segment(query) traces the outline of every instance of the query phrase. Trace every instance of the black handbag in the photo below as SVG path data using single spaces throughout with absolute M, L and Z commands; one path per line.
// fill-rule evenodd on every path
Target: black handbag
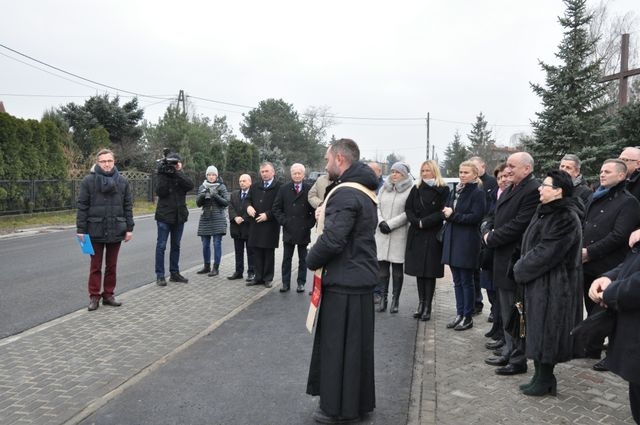
M 447 222 L 443 222 L 443 224 L 441 228 L 438 231 L 436 235 L 436 239 L 437 241 L 442 243 L 443 242 L 445 230 L 448 223 Z

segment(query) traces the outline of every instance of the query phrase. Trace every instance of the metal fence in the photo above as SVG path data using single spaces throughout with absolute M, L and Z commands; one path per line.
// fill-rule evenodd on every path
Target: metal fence
M 80 188 L 81 179 L 71 179 L 69 180 L 0 180 L 0 215 L 4 215 L 63 210 L 76 208 L 76 202 Z M 142 200 L 153 201 L 153 182 L 151 176 L 128 178 L 134 200 Z

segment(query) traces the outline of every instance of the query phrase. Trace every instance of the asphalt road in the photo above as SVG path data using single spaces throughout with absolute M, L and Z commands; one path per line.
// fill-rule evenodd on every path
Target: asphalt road
M 42 232 L 34 235 L 0 239 L 0 338 L 10 336 L 82 308 L 86 308 L 88 301 L 87 282 L 89 267 L 89 258 L 81 253 L 75 238 L 75 228 Z M 156 223 L 152 216 L 136 217 L 133 241 L 122 244 L 119 256 L 116 295 L 155 281 L 154 262 L 156 235 Z M 183 271 L 202 264 L 202 259 L 200 238 L 196 236 L 200 210 L 192 210 L 182 238 L 180 267 Z M 228 235 L 223 238 L 223 255 L 233 251 L 233 240 Z M 165 266 L 168 275 L 168 259 L 169 253 L 167 248 Z

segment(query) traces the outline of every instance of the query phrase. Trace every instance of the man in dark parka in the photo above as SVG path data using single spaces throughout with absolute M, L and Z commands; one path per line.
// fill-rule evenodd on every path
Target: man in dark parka
M 290 290 L 292 262 L 293 253 L 297 246 L 298 256 L 297 293 L 303 293 L 306 281 L 307 269 L 306 265 L 307 247 L 310 242 L 310 231 L 315 223 L 315 215 L 314 210 L 308 201 L 309 184 L 304 182 L 305 168 L 303 164 L 295 163 L 290 167 L 292 182 L 282 185 L 274 203 L 273 212 L 283 229 L 282 287 L 279 292 L 286 292 Z
M 275 170 L 273 164 L 269 162 L 263 162 L 260 167 L 261 180 L 253 184 L 250 189 L 248 199 L 247 213 L 251 218 L 248 245 L 254 252 L 254 279 L 247 282 L 247 286 L 263 284 L 267 287 L 271 287 L 274 275 L 275 259 L 275 249 L 279 244 L 280 226 L 272 210 L 275 199 L 281 184 L 275 178 Z
M 538 181 L 533 175 L 534 161 L 530 154 L 523 152 L 518 152 L 509 156 L 506 166 L 505 171 L 511 184 L 499 198 L 494 213 L 488 217 L 483 237 L 488 248 L 494 249 L 493 269 L 494 283 L 498 293 L 501 315 L 505 326 L 513 308 L 518 290 L 522 293 L 522 288 L 518 286 L 514 280 L 510 271 L 518 258 L 522 237 L 529 224 L 539 202 Z M 527 369 L 523 340 L 514 341 L 505 328 L 505 344 L 502 349 L 502 355 L 489 357 L 485 362 L 494 366 L 499 366 L 495 372 L 500 375 L 509 375 L 526 373 Z
M 325 204 L 324 230 L 310 250 L 307 257 L 307 266 L 313 270 L 323 267 L 322 282 L 323 293 L 318 316 L 307 387 L 307 394 L 320 396 L 320 408 L 313 414 L 315 421 L 323 423 L 343 423 L 357 421 L 363 415 L 375 409 L 374 362 L 374 314 L 373 291 L 377 282 L 378 266 L 375 237 L 377 222 L 377 211 L 374 192 L 377 186 L 376 176 L 369 166 L 358 162 L 359 150 L 355 142 L 349 139 L 341 139 L 332 143 L 325 156 L 327 162 L 326 169 L 336 185 Z M 347 183 L 358 183 L 365 187 L 360 189 L 340 185 Z

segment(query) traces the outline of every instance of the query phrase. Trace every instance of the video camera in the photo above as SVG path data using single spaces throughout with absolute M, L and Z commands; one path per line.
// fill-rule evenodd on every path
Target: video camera
M 180 160 L 174 157 L 167 158 L 171 151 L 169 148 L 163 148 L 163 158 L 156 160 L 157 166 L 157 172 L 160 174 L 172 174 L 176 172 L 176 166 Z

